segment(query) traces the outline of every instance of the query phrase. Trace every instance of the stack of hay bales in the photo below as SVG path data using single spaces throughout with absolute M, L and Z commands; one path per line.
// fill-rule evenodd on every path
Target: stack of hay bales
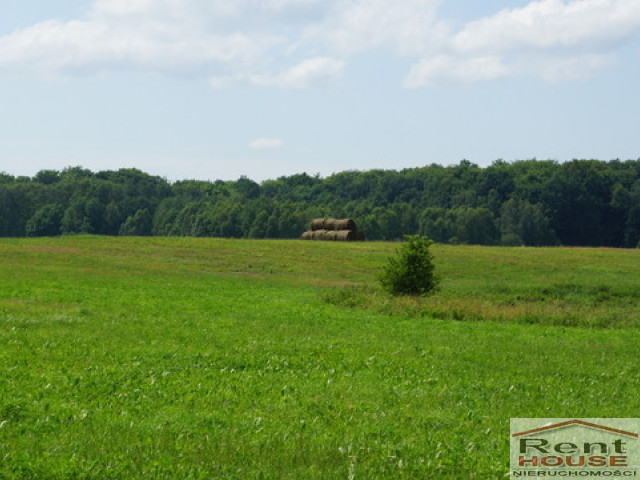
M 349 241 L 365 241 L 365 233 L 357 229 L 355 222 L 351 219 L 320 218 L 312 220 L 311 225 L 311 229 L 303 233 L 300 238 L 304 240 Z

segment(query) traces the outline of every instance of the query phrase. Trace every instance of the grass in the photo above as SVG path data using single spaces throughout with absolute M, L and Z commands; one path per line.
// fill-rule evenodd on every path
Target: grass
M 358 244 L 287 241 L 244 241 L 215 239 L 66 237 L 55 239 L 0 239 L 0 479 L 239 479 L 502 478 L 508 470 L 509 417 L 634 417 L 640 407 L 638 307 L 638 252 L 621 250 L 435 247 L 435 262 L 444 279 L 440 293 L 427 299 L 390 299 L 377 289 L 374 276 L 396 245 L 385 243 Z
M 605 328 L 640 328 L 640 250 L 572 248 L 513 248 L 436 246 L 438 271 L 443 278 L 441 291 L 427 298 L 393 298 L 384 294 L 373 281 L 343 289 L 326 290 L 324 297 L 327 302 L 343 306 L 362 306 L 380 313 L 418 317 L 422 316 L 467 321 L 484 321 Z

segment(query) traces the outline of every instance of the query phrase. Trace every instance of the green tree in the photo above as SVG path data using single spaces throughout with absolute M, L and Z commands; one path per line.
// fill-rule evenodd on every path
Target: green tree
M 4 172 L 0 172 L 0 185 L 3 184 L 15 183 L 15 177 Z
M 395 211 L 386 207 L 378 207 L 374 209 L 373 214 L 377 217 L 383 239 L 388 240 L 392 240 L 401 239 L 403 234 L 402 229 L 401 221 Z
M 603 162 L 575 160 L 558 166 L 552 177 L 543 190 L 543 202 L 551 213 L 552 225 L 562 244 L 569 245 L 597 246 L 614 244 L 616 236 L 620 237 L 624 229 L 619 220 L 614 220 L 616 216 L 611 201 L 612 183 L 606 172 L 606 166 Z
M 633 206 L 629 211 L 625 227 L 626 227 L 625 234 L 625 245 L 628 247 L 633 247 L 633 245 L 638 245 L 640 241 L 640 206 Z
M 128 217 L 126 221 L 121 226 L 119 234 L 122 236 L 147 236 L 151 235 L 152 223 L 152 217 L 147 208 L 138 210 L 134 215 Z
M 23 184 L 8 184 L 0 186 L 0 235 L 7 237 L 21 237 L 25 235 L 25 227 L 26 223 L 33 213 L 35 209 L 32 209 Z
M 500 218 L 501 242 L 504 245 L 509 245 L 513 246 L 522 245 L 533 246 L 552 245 L 557 244 L 557 238 L 549 223 L 548 219 L 544 214 L 540 205 L 532 205 L 527 201 L 511 198 L 502 205 Z
M 253 199 L 258 197 L 260 193 L 259 185 L 255 182 L 249 179 L 245 176 L 241 176 L 233 185 L 234 189 L 244 197 L 248 199 Z
M 48 185 L 53 184 L 59 182 L 61 178 L 59 172 L 54 170 L 41 170 L 34 176 L 34 181 L 44 184 Z
M 454 236 L 454 224 L 452 217 L 451 211 L 440 207 L 428 207 L 421 212 L 418 218 L 419 225 L 418 228 L 419 234 L 426 236 L 437 242 L 446 243 Z
M 47 204 L 41 208 L 27 221 L 26 228 L 26 234 L 28 237 L 51 236 L 56 236 L 60 234 L 61 230 L 61 222 L 64 214 L 64 210 L 62 206 L 58 204 Z
M 119 203 L 114 201 L 111 201 L 106 205 L 104 213 L 104 221 L 102 226 L 105 234 L 112 235 L 117 235 L 119 231 L 121 225 L 125 219 L 121 209 Z
M 303 232 L 306 227 L 305 219 L 298 210 L 295 210 L 293 206 L 288 206 L 282 210 L 280 216 L 278 223 L 279 237 L 282 238 L 296 238 Z
M 75 198 L 65 210 L 61 223 L 62 233 L 65 234 L 91 233 L 90 226 L 85 214 L 85 201 L 81 199 Z
M 437 288 L 439 280 L 435 273 L 435 267 L 430 249 L 433 242 L 426 237 L 415 235 L 405 236 L 406 241 L 397 252 L 396 257 L 390 257 L 379 278 L 382 287 L 394 295 L 427 295 L 434 292 Z
M 478 208 L 461 207 L 454 210 L 456 217 L 456 236 L 459 243 L 478 245 L 492 245 L 497 243 L 499 237 L 499 233 L 493 215 L 489 209 L 484 207 Z
M 261 210 L 257 215 L 252 223 L 251 228 L 249 232 L 249 238 L 265 238 L 266 233 L 269 219 L 269 213 L 265 210 Z
M 366 233 L 368 240 L 381 240 L 383 237 L 382 230 L 380 224 L 376 215 L 372 213 L 364 216 L 358 224 L 359 228 Z

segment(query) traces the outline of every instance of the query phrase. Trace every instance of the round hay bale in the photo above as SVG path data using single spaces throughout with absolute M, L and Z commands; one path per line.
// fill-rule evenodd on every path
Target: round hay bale
M 311 240 L 312 238 L 312 231 L 306 231 L 304 232 L 303 232 L 300 238 L 302 240 Z
M 312 240 L 325 240 L 326 234 L 326 230 L 316 230 L 312 231 Z
M 337 230 L 336 225 L 337 220 L 333 218 L 326 218 L 324 221 L 324 229 L 329 230 Z
M 327 230 L 325 234 L 325 240 L 332 241 L 336 241 L 337 239 L 337 234 L 338 232 L 334 230 Z
M 336 232 L 336 240 L 339 241 L 354 241 L 355 239 L 355 232 L 351 230 L 340 230 Z
M 338 230 L 356 230 L 356 225 L 354 220 L 352 219 L 346 218 L 348 219 L 334 219 L 333 223 L 332 224 L 333 229 Z
M 312 231 L 321 230 L 325 229 L 325 220 L 324 218 L 320 218 L 318 219 L 313 219 L 311 223 L 311 229 Z

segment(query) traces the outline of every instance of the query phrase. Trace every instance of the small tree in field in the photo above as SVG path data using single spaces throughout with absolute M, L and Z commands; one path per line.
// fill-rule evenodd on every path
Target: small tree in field
M 429 238 L 418 235 L 405 236 L 406 241 L 397 252 L 396 257 L 390 257 L 387 264 L 380 276 L 380 282 L 384 289 L 395 295 L 427 295 L 434 292 L 437 288 L 440 279 L 434 273 L 433 255 L 429 249 L 433 243 Z

